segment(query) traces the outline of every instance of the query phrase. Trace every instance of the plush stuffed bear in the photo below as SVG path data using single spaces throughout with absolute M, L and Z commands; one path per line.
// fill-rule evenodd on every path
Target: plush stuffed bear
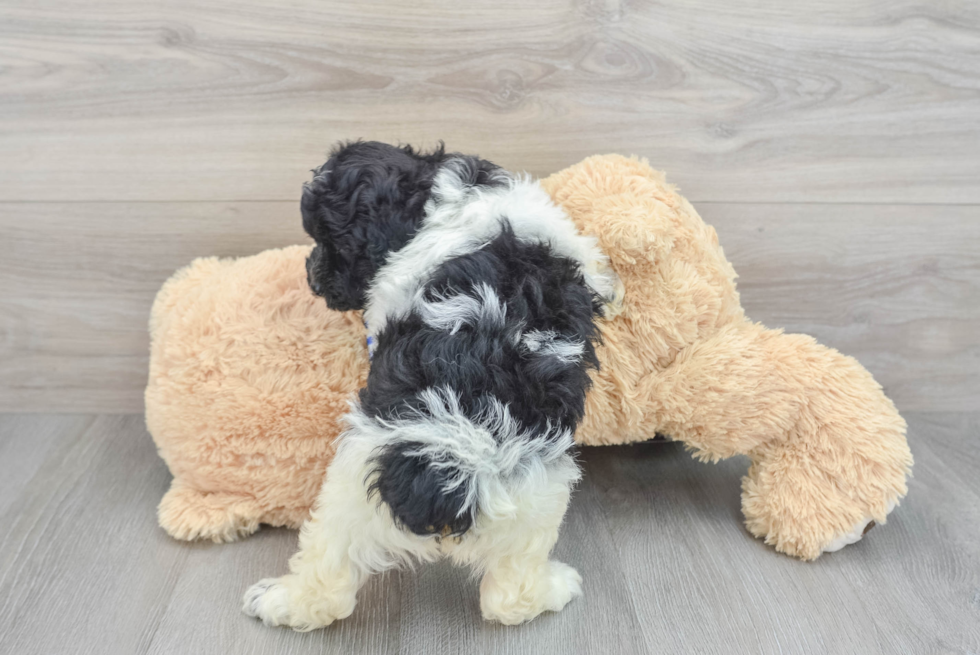
M 583 445 L 619 444 L 650 439 L 659 433 L 686 444 L 698 458 L 714 461 L 741 453 L 753 461 L 743 483 L 742 504 L 748 530 L 782 552 L 808 560 L 858 540 L 875 521 L 881 523 L 904 495 L 912 460 L 904 435 L 906 425 L 870 374 L 854 360 L 803 335 L 787 335 L 747 320 L 740 305 L 733 268 L 725 258 L 714 230 L 646 162 L 613 155 L 591 157 L 541 182 L 585 234 L 595 235 L 624 284 L 622 303 L 602 323 L 603 344 L 597 349 L 601 363 L 576 440 Z M 364 329 L 358 313 L 334 313 L 308 290 L 304 262 L 310 247 L 296 246 L 235 260 L 200 259 L 176 274 L 161 290 L 152 309 L 150 377 L 146 393 L 146 424 L 175 478 L 159 509 L 160 524 L 175 538 L 229 541 L 254 532 L 260 524 L 299 526 L 316 498 L 351 396 L 364 384 L 368 367 Z

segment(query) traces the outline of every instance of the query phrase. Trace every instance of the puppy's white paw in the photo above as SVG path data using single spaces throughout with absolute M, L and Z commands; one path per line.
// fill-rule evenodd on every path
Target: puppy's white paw
M 545 611 L 557 612 L 563 609 L 569 601 L 582 594 L 582 578 L 574 568 L 559 562 L 549 562 L 537 569 L 531 578 L 510 578 L 500 573 L 486 575 L 481 586 L 481 608 L 483 616 L 486 620 L 494 620 L 506 625 L 515 625 L 532 619 Z
M 243 613 L 261 619 L 267 626 L 288 626 L 297 631 L 308 631 L 328 626 L 338 619 L 346 618 L 352 613 L 356 603 L 355 594 L 356 590 L 343 586 L 333 591 L 309 584 L 295 574 L 290 574 L 277 579 L 264 579 L 247 589 L 243 599 Z
M 567 603 L 573 599 L 582 595 L 582 579 L 580 574 L 572 567 L 562 562 L 549 562 L 551 583 L 550 591 L 543 603 L 546 610 L 557 612 L 563 609 Z
M 246 614 L 260 619 L 269 626 L 291 625 L 287 591 L 284 585 L 280 583 L 280 579 L 267 578 L 260 581 L 249 588 L 244 595 L 242 611 Z

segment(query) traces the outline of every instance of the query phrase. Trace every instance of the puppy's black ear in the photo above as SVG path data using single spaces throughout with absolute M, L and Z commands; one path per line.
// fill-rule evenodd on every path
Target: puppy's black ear
M 446 157 L 442 146 L 430 153 L 419 153 L 409 146 L 398 147 L 375 142 L 355 142 L 338 145 L 325 164 L 314 172 L 314 179 L 305 185 L 301 203 L 304 227 L 318 245 L 316 258 L 309 270 L 311 285 L 334 310 L 363 309 L 367 288 L 389 253 L 399 250 L 412 238 L 422 220 L 425 203 L 429 197 L 438 166 Z

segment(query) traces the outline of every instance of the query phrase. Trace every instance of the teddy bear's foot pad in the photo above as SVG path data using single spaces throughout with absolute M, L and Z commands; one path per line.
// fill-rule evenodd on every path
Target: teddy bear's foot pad
M 853 544 L 861 540 L 870 530 L 876 526 L 876 521 L 870 517 L 866 517 L 855 524 L 853 528 L 847 532 L 840 535 L 823 548 L 822 552 L 826 553 L 839 551 L 846 546 Z M 889 502 L 886 514 L 890 513 L 897 505 L 897 501 L 893 500 Z

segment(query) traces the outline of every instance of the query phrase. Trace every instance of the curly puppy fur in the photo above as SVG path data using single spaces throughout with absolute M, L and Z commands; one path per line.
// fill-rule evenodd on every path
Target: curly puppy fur
M 245 611 L 268 622 L 306 630 L 325 625 L 352 612 L 357 589 L 370 574 L 412 558 L 430 560 L 445 554 L 485 574 L 480 596 L 484 617 L 510 624 L 528 620 L 546 610 L 559 611 L 580 589 L 579 575 L 567 566 L 548 561 L 578 470 L 568 451 L 584 411 L 591 370 L 597 369 L 598 319 L 616 281 L 594 239 L 583 236 L 536 182 L 507 173 L 484 159 L 437 151 L 427 154 L 373 142 L 340 145 L 303 192 L 303 225 L 317 243 L 307 262 L 309 286 L 335 310 L 363 309 L 369 337 L 377 344 L 367 381 L 345 422 L 347 426 L 312 519 L 303 528 L 300 553 L 292 560 L 291 574 L 278 581 L 262 581 L 246 594 Z

